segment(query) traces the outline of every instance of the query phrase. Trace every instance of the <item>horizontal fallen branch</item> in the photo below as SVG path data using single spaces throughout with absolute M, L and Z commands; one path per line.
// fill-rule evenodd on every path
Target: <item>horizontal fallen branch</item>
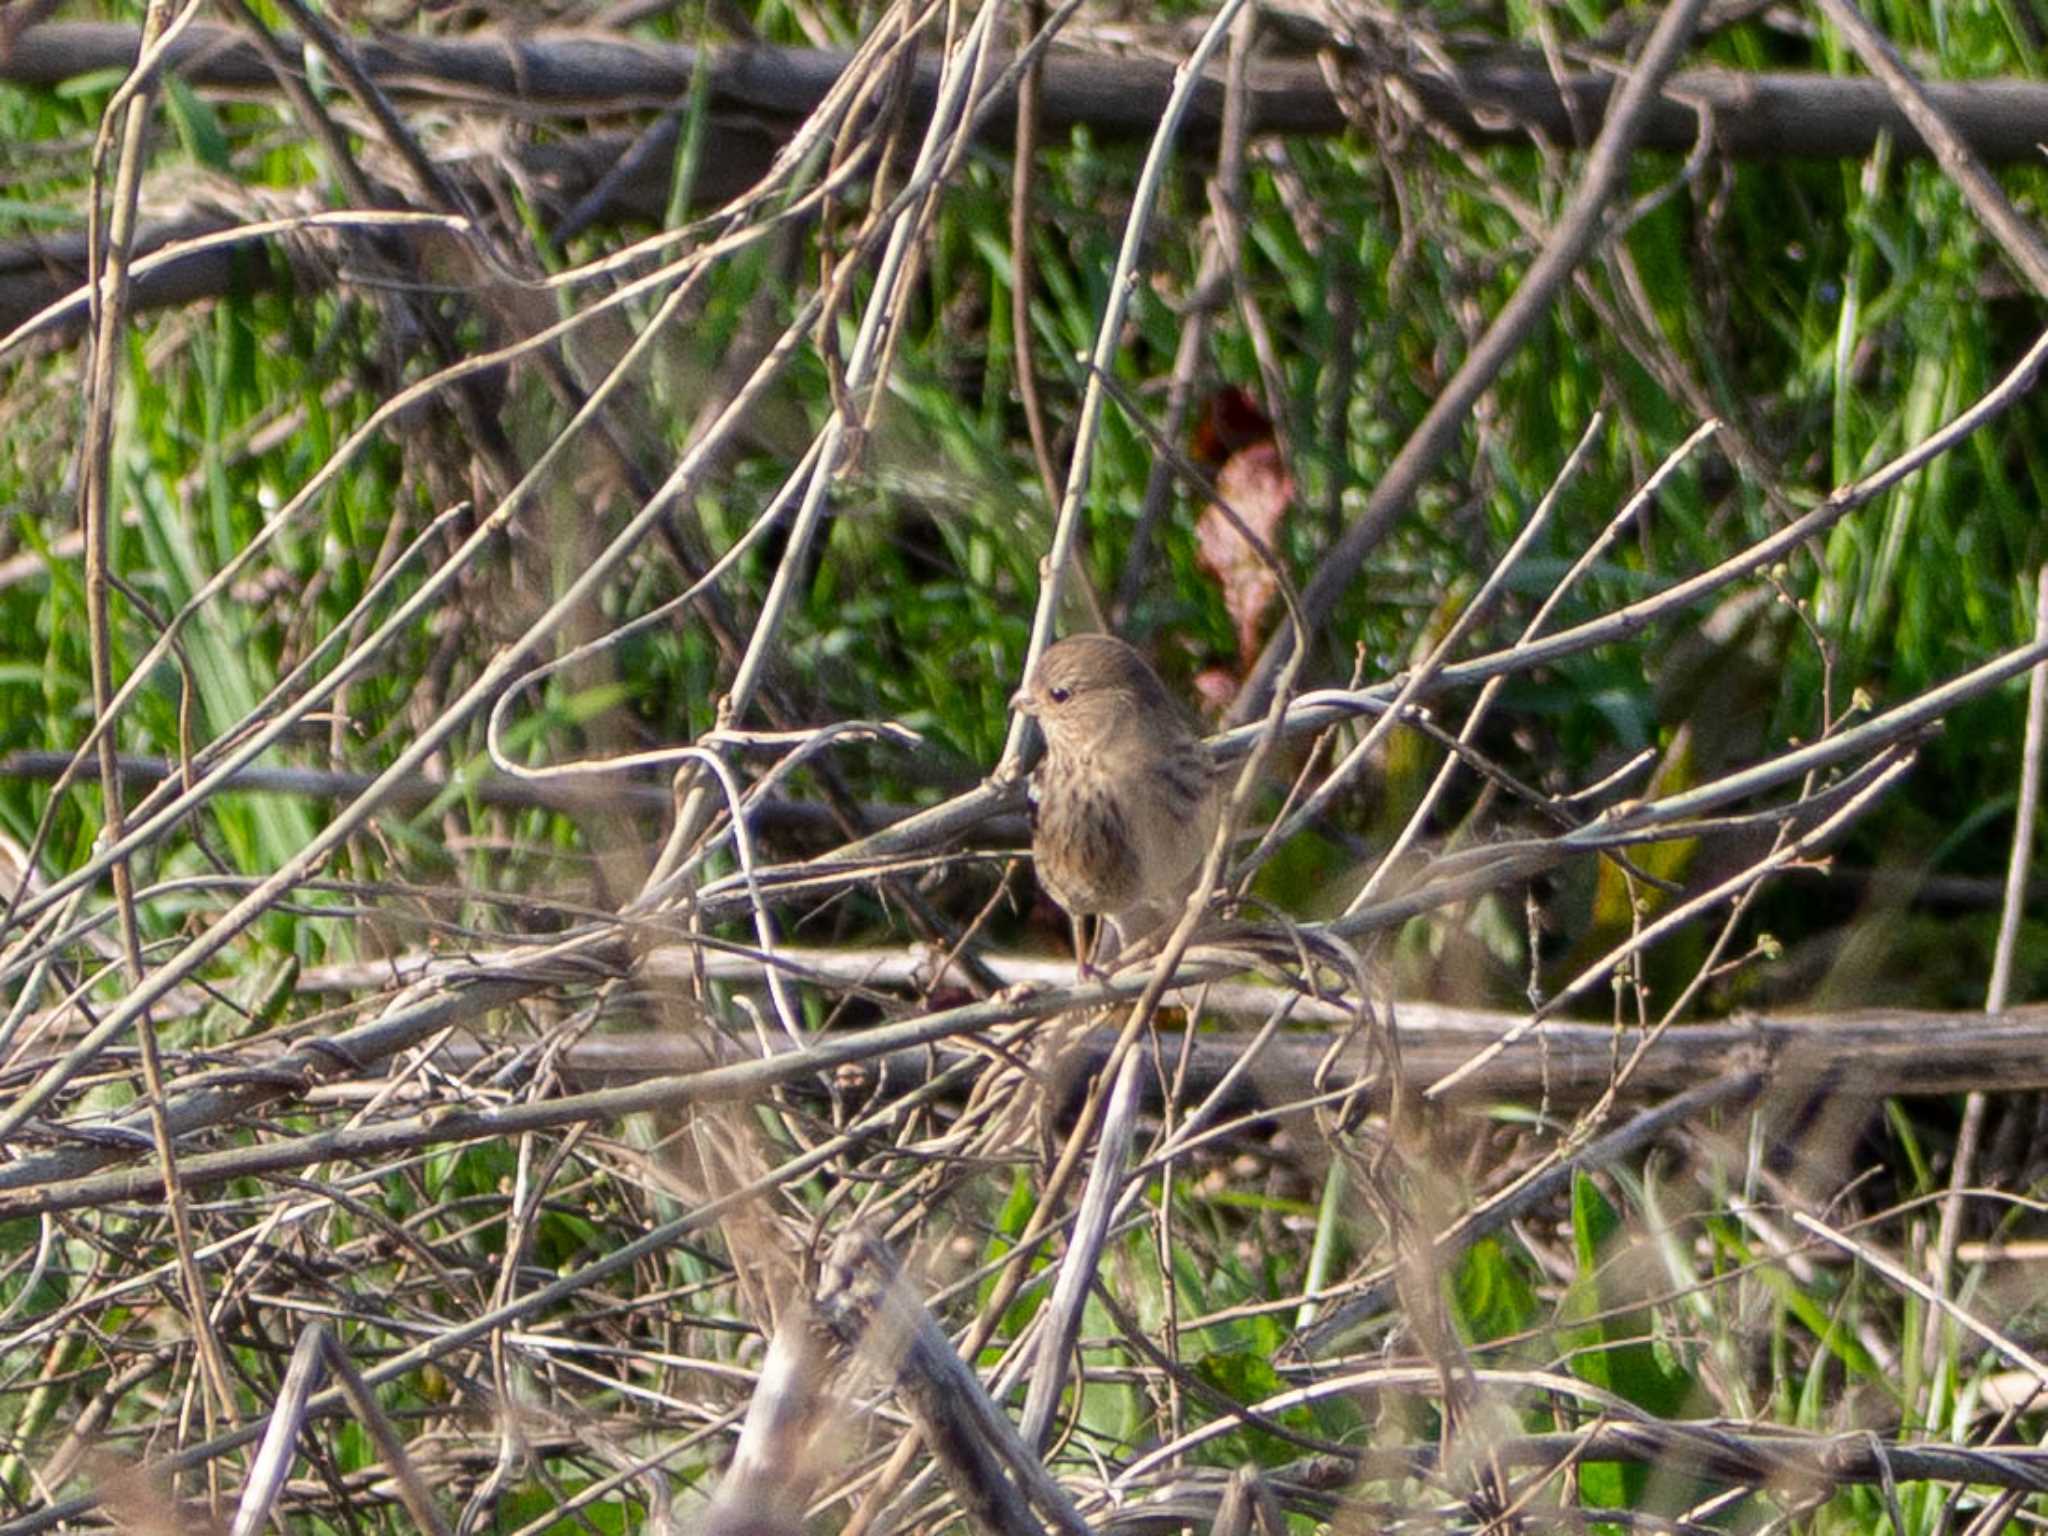
M 749 1099 L 775 1087 L 831 1080 L 904 1092 L 970 1055 L 963 1042 L 997 1028 L 1135 996 L 1142 976 L 1074 986 L 1038 984 L 993 1001 L 945 1007 L 867 1029 L 831 1032 L 807 1047 L 761 1058 L 700 1033 L 593 1036 L 566 1046 L 552 1058 L 565 1086 L 582 1091 L 479 1111 L 430 1110 L 417 1116 L 181 1158 L 180 1175 L 188 1188 L 306 1165 L 618 1119 L 627 1114 Z M 1645 1051 L 1626 1084 L 1628 1098 L 1644 1099 L 1737 1073 L 1760 1072 L 1770 1091 L 1885 1096 L 2048 1088 L 2048 1006 L 1999 1016 L 1876 1011 L 1854 1015 L 1791 1015 L 1668 1030 Z M 367 1076 L 392 1054 L 535 986 L 544 971 L 451 962 L 441 991 L 415 978 L 416 999 L 333 1041 L 302 1043 L 286 1056 L 218 1070 L 174 1088 L 171 1118 L 181 1135 L 220 1124 L 255 1107 L 299 1098 L 323 1081 Z M 1582 1103 L 1604 1091 L 1637 1038 L 1605 1026 L 1551 1022 L 1518 1037 L 1458 1084 L 1454 1099 L 1469 1104 L 1547 1097 L 1555 1105 Z M 24 1155 L 0 1171 L 0 1217 L 144 1198 L 161 1185 L 153 1165 L 97 1176 L 93 1170 L 150 1156 L 151 1146 L 139 1122 Z M 1523 1017 L 1409 1002 L 1395 1006 L 1405 1069 L 1417 1084 L 1450 1073 L 1526 1024 Z M 1223 1108 L 1250 1114 L 1309 1098 L 1330 1036 L 1319 1032 L 1274 1038 Z M 842 986 L 906 980 L 910 957 L 784 951 L 784 962 L 818 979 L 838 970 Z M 1216 1088 L 1244 1054 L 1245 1037 L 1208 1033 L 1193 1041 L 1185 1083 L 1197 1095 Z M 1211 1008 L 1262 1016 L 1287 996 L 1275 988 L 1235 984 L 1209 988 Z M 1078 1087 L 1106 1061 L 1110 1035 L 1085 1035 L 1062 1062 L 1062 1080 Z M 641 972 L 649 983 L 680 983 L 694 962 L 682 951 L 655 951 Z M 703 956 L 706 973 L 740 980 L 759 968 L 741 956 Z M 1310 1023 L 1348 1017 L 1325 1002 L 1299 1000 L 1292 1017 Z M 477 1047 L 450 1041 L 439 1059 L 457 1071 L 477 1062 Z M 1176 1072 L 1182 1039 L 1169 1033 L 1158 1042 L 1161 1078 Z M 997 960 L 997 974 L 1027 982 L 1039 974 L 1032 962 Z M 1336 1064 L 1333 1084 L 1360 1070 L 1359 1048 Z M 1375 1080 L 1363 1096 L 1384 1103 L 1386 1083 Z M 1044 973 L 1072 970 L 1042 961 Z
M 1822 1435 L 1710 1422 L 1603 1419 L 1577 1431 L 1489 1439 L 1484 1446 L 1486 1466 L 1561 1467 L 1607 1462 L 1649 1465 L 1719 1481 L 1820 1493 L 1845 1485 L 1877 1486 L 1897 1482 L 1938 1481 L 2039 1492 L 2048 1491 L 2048 1451 L 2025 1445 L 1974 1447 L 1932 1441 L 1900 1442 L 1865 1432 Z M 1316 1496 L 1352 1492 L 1359 1483 L 1443 1476 L 1440 1445 L 1417 1444 L 1311 1456 L 1261 1474 L 1286 1507 L 1299 1513 L 1317 1507 Z M 1101 1529 L 1122 1536 L 1146 1536 L 1208 1526 L 1221 1502 L 1227 1474 L 1197 1468 L 1178 1472 L 1120 1505 L 1103 1520 Z M 1427 1371 L 1374 1372 L 1373 1386 L 1429 1390 Z
M 795 121 L 815 109 L 850 61 L 846 52 L 779 47 L 659 45 L 600 33 L 477 34 L 454 37 L 379 37 L 355 40 L 364 72 L 399 99 L 429 97 L 534 113 L 611 113 L 668 107 L 686 95 L 701 71 L 713 108 Z M 1862 156 L 1885 134 L 1911 153 L 1928 152 L 1916 131 L 1878 81 L 1807 73 L 1698 70 L 1674 75 L 1644 126 L 1643 147 L 1683 152 L 1697 140 L 1701 106 L 1711 112 L 1717 145 L 1727 154 L 1756 158 Z M 1409 67 L 1381 72 L 1409 89 L 1426 112 L 1463 137 L 1482 142 L 1522 141 L 1532 131 L 1556 143 L 1577 144 L 1601 123 L 1614 82 L 1606 74 L 1574 73 L 1557 78 L 1540 65 L 1476 65 L 1450 74 Z M 1040 111 L 1043 126 L 1057 132 L 1080 126 L 1114 137 L 1150 136 L 1172 88 L 1174 67 L 1163 59 L 1109 56 L 1056 48 L 1045 60 Z M 2017 80 L 1929 83 L 1930 96 L 1978 156 L 1997 161 L 2032 159 L 2048 133 L 2048 84 Z M 0 82 L 51 86 L 93 72 L 130 66 L 138 51 L 135 27 L 100 23 L 51 23 L 25 29 L 0 57 Z M 1263 62 L 1250 72 L 1248 111 L 1257 132 L 1340 135 L 1352 119 L 1317 59 Z M 275 83 L 257 49 L 229 27 L 194 25 L 171 48 L 170 63 L 192 86 L 269 92 Z M 1221 128 L 1225 86 L 1216 78 L 1197 91 L 1186 125 L 1189 136 L 1214 138 Z M 921 122 L 937 96 L 938 56 L 921 56 L 910 88 L 909 113 Z M 990 122 L 1003 132 L 1014 114 L 999 106 Z M 297 55 L 298 39 L 282 35 L 284 49 Z
M 1777 1087 L 1874 1096 L 1925 1096 L 2048 1086 L 2048 1005 L 1988 1018 L 1980 1012 L 1942 1013 L 1900 1010 L 1776 1014 L 1672 1028 L 1652 1043 L 1632 1070 L 1625 1097 L 1649 1098 L 1761 1064 Z M 1608 1090 L 1617 1060 L 1634 1049 L 1639 1036 L 1607 1025 L 1552 1020 L 1520 1037 L 1459 1085 L 1458 1099 L 1479 1103 L 1547 1097 L 1559 1105 L 1583 1104 Z M 1289 1022 L 1310 1028 L 1275 1039 L 1261 1055 L 1257 1081 L 1240 1083 L 1226 1107 L 1240 1113 L 1309 1097 L 1331 1038 L 1325 1029 L 1349 1024 L 1350 1010 L 1338 1003 L 1295 996 L 1269 985 L 1225 982 L 1199 993 L 1204 1016 L 1255 1024 L 1290 1002 Z M 1523 1015 L 1410 1000 L 1393 1004 L 1406 1070 L 1417 1082 L 1439 1078 L 1523 1026 Z M 585 1038 L 556 1059 L 567 1081 L 591 1087 L 642 1081 L 686 1069 L 687 1043 L 653 1032 Z M 875 988 L 930 983 L 929 969 L 910 952 L 782 951 L 783 960 L 812 975 Z M 1186 1092 L 1198 1096 L 1216 1089 L 1242 1057 L 1247 1037 L 1220 1030 L 1197 1036 L 1187 1057 Z M 1071 962 L 984 955 L 988 968 L 1007 984 L 1036 988 L 1041 1001 L 1072 981 Z M 917 1049 L 878 1058 L 874 1069 L 904 1092 L 955 1060 L 953 1052 Z M 1073 1045 L 1068 1071 L 1081 1081 L 1105 1065 L 1114 1029 L 1084 1035 Z M 693 961 L 680 949 L 655 949 L 641 963 L 648 980 L 685 981 Z M 706 975 L 741 980 L 757 963 L 727 954 L 705 959 Z M 1163 1076 L 1177 1071 L 1182 1042 L 1170 1035 L 1158 1043 Z M 473 1047 L 451 1045 L 451 1065 Z M 1157 1107 L 1157 1081 L 1148 1078 L 1149 1103 Z M 1174 1000 L 1193 1005 L 1191 991 Z

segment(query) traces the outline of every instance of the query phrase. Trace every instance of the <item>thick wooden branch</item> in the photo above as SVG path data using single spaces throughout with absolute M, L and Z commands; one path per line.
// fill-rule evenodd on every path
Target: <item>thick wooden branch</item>
M 619 114 L 673 106 L 692 87 L 699 50 L 637 42 L 606 34 L 542 33 L 518 38 L 480 33 L 457 38 L 377 37 L 356 42 L 362 70 L 399 101 L 469 102 L 480 113 L 521 116 Z M 1926 153 L 1922 139 L 1879 81 L 1810 75 L 1695 71 L 1674 76 L 1643 122 L 1641 148 L 1679 152 L 1693 146 L 1706 108 L 1721 152 L 1740 157 L 1860 157 L 1886 132 L 1907 152 Z M 700 205 L 716 205 L 742 193 L 766 170 L 780 141 L 824 98 L 849 56 L 825 50 L 725 46 L 712 51 L 704 73 L 713 113 L 695 192 Z M 1579 141 L 1579 127 L 1603 122 L 1611 83 L 1605 75 L 1552 76 L 1541 68 L 1489 65 L 1450 75 L 1403 69 L 1397 81 L 1429 115 L 1474 142 Z M 1047 58 L 1041 120 L 1054 133 L 1085 125 L 1104 138 L 1149 134 L 1173 82 L 1165 62 L 1061 52 Z M 1986 162 L 2031 159 L 2048 136 L 2048 83 L 1995 80 L 1929 85 L 1926 92 L 1970 149 Z M 84 322 L 82 230 L 0 244 L 0 335 L 70 296 L 51 333 L 74 337 Z M 108 23 L 52 23 L 27 28 L 0 49 L 0 82 L 43 87 L 133 63 L 137 29 Z M 267 259 L 268 238 L 208 246 L 137 274 L 132 303 L 139 309 L 179 305 L 286 278 L 286 265 Z M 1316 61 L 1267 62 L 1249 80 L 1251 118 L 1260 132 L 1318 135 L 1346 132 L 1351 119 Z M 505 148 L 520 164 L 522 184 L 557 200 L 557 215 L 584 198 L 635 143 L 636 135 L 605 132 Z M 171 50 L 171 65 L 192 85 L 231 94 L 270 94 L 277 82 L 255 47 L 231 28 L 197 24 Z M 630 174 L 604 189 L 602 206 L 578 210 L 578 226 L 661 217 L 672 180 L 673 143 L 643 145 Z M 143 223 L 134 247 L 138 259 L 240 222 L 222 208 L 192 206 Z M 1190 121 L 1189 144 L 1197 149 L 1220 130 L 1223 87 L 1214 80 L 1198 93 Z M 938 83 L 935 58 L 920 59 L 909 106 L 913 116 L 928 112 Z M 992 137 L 1008 132 L 1015 113 L 1000 105 L 987 119 Z M 454 158 L 441 167 L 459 178 L 465 168 Z M 281 44 L 296 57 L 298 40 L 283 34 Z
M 1879 1097 L 2048 1088 L 2048 1005 L 1999 1015 L 1878 1009 L 1838 1013 L 1785 1013 L 1673 1027 L 1649 1047 L 1628 1078 L 1624 1098 L 1645 1101 L 1715 1077 L 1763 1065 L 1774 1088 Z M 1641 1037 L 1600 1024 L 1552 1021 L 1518 1038 L 1458 1089 L 1459 1101 L 1483 1103 L 1547 1097 L 1558 1105 L 1581 1105 L 1604 1092 Z M 1522 1016 L 1411 1001 L 1394 1005 L 1404 1065 L 1411 1080 L 1425 1083 L 1448 1073 L 1515 1030 Z M 558 1060 L 565 1082 L 586 1088 L 642 1082 L 690 1069 L 690 1052 L 702 1046 L 656 1033 L 591 1036 L 566 1049 Z M 1330 1034 L 1315 1030 L 1282 1035 L 1264 1050 L 1259 1070 L 1237 1087 L 1228 1107 L 1240 1113 L 1312 1096 L 1316 1069 L 1331 1042 Z M 1197 1037 L 1188 1064 L 1186 1092 L 1200 1095 L 1218 1086 L 1243 1053 L 1248 1034 L 1218 1031 Z M 964 1048 L 917 1048 L 877 1057 L 867 1069 L 892 1091 L 908 1091 L 965 1054 Z M 1280 1002 L 1277 988 L 1224 983 L 1208 990 L 1209 1016 L 1256 1022 Z M 1103 1067 L 1117 1031 L 1110 1029 L 1081 1036 L 1061 1067 L 1079 1085 Z M 1008 982 L 1046 985 L 1072 964 L 991 957 L 991 968 Z M 1307 1024 L 1339 1025 L 1347 1017 L 1335 1004 L 1299 1002 L 1289 1018 Z M 1163 1036 L 1162 1075 L 1174 1073 L 1182 1043 Z M 880 955 L 870 955 L 869 985 L 883 984 L 888 968 Z M 670 951 L 649 956 L 649 975 L 665 972 Z M 737 970 L 740 962 L 721 956 L 711 971 Z M 451 1066 L 476 1047 L 451 1044 Z M 1148 1074 L 1146 1092 L 1156 1095 L 1157 1079 Z
M 1643 1418 L 1603 1418 L 1578 1430 L 1490 1439 L 1485 1446 L 1486 1466 L 1555 1468 L 1609 1462 L 1640 1464 L 1721 1482 L 1745 1483 L 1814 1495 L 1845 1485 L 1877 1486 L 1922 1481 L 1966 1483 L 2037 1492 L 2048 1490 L 2048 1452 L 2029 1445 L 1960 1446 L 1941 1442 L 1886 1439 L 1868 1431 L 1823 1435 L 1718 1422 Z M 1443 1445 L 1426 1443 L 1311 1456 L 1263 1473 L 1271 1489 L 1292 1511 L 1329 1518 L 1339 1496 L 1359 1482 L 1443 1475 Z M 1171 1475 L 1125 1490 L 1127 1499 L 1101 1522 L 1101 1530 L 1114 1536 L 1166 1536 L 1189 1527 L 1206 1530 L 1221 1504 L 1227 1478 L 1220 1470 L 1176 1468 Z M 1398 1367 L 1371 1373 L 1371 1385 L 1426 1393 L 1434 1384 L 1425 1368 Z M 1518 1386 L 1514 1372 L 1481 1372 L 1491 1390 Z
M 393 96 L 467 100 L 494 111 L 613 113 L 671 105 L 689 91 L 699 50 L 638 42 L 607 34 L 564 32 L 516 37 L 478 33 L 456 38 L 380 37 L 356 41 L 364 70 Z M 1644 126 L 1643 147 L 1684 151 L 1698 137 L 1697 103 L 1711 109 L 1718 145 L 1728 154 L 1760 158 L 1861 156 L 1886 132 L 1911 153 L 1926 153 L 1924 143 L 1880 82 L 1803 73 L 1746 73 L 1703 69 L 1674 75 Z M 1569 74 L 1559 82 L 1541 67 L 1486 65 L 1447 75 L 1403 68 L 1397 76 L 1434 118 L 1475 141 L 1518 140 L 1532 130 L 1557 143 L 1579 143 L 1579 127 L 1602 122 L 1613 82 L 1606 75 Z M 1171 88 L 1173 67 L 1162 59 L 1097 57 L 1068 50 L 1050 54 L 1043 75 L 1042 123 L 1055 132 L 1083 124 L 1109 137 L 1150 134 Z M 713 49 L 705 74 L 715 109 L 793 120 L 815 108 L 850 57 L 828 50 L 737 46 Z M 2032 159 L 2048 133 L 2048 84 L 2013 79 L 1930 84 L 1929 95 L 1976 154 L 1993 161 Z M 0 82 L 44 86 L 133 62 L 137 29 L 111 23 L 52 23 L 25 29 L 0 56 Z M 1345 132 L 1350 120 L 1316 60 L 1273 62 L 1254 69 L 1249 82 L 1251 118 L 1261 132 L 1323 134 Z M 256 50 L 228 28 L 197 24 L 172 49 L 171 63 L 191 85 L 268 92 L 275 84 Z M 1217 79 L 1198 94 L 1189 125 L 1197 139 L 1220 129 L 1224 89 Z M 929 53 L 919 61 L 910 111 L 928 113 L 936 87 L 938 61 Z M 1006 131 L 1015 113 L 1001 106 L 991 116 L 992 131 Z

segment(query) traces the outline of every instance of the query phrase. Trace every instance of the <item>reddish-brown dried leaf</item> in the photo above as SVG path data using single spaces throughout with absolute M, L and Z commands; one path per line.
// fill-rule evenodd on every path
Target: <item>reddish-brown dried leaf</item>
M 1247 665 L 1257 655 L 1264 619 L 1279 590 L 1275 574 L 1220 506 L 1211 505 L 1196 523 L 1198 561 L 1217 579 L 1235 629 L 1240 665 Z M 1294 495 L 1294 482 L 1271 435 L 1233 451 L 1216 476 L 1220 496 L 1268 550 L 1276 550 L 1276 537 Z

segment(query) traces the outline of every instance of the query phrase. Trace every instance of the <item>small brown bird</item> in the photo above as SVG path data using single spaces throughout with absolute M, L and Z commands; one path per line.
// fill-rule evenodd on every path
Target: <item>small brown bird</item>
M 1011 705 L 1039 721 L 1047 753 L 1031 777 L 1034 864 L 1041 886 L 1071 915 L 1099 914 L 1109 919 L 1123 943 L 1132 943 L 1180 915 L 1214 835 L 1222 801 L 1211 755 L 1155 672 L 1135 649 L 1110 635 L 1080 635 L 1047 648 Z

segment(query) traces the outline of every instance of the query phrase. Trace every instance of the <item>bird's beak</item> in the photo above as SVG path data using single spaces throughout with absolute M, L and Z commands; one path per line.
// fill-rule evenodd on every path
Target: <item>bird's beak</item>
M 1035 716 L 1037 712 L 1026 690 L 1021 688 L 1010 697 L 1009 706 L 1012 711 L 1026 715 Z

